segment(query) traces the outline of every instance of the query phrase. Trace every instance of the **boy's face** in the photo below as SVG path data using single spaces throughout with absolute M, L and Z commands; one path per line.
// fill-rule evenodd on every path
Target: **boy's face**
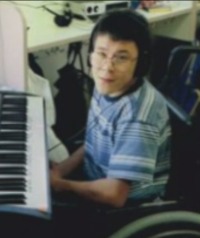
M 139 52 L 137 46 L 134 42 L 130 41 L 117 41 L 112 39 L 109 35 L 105 34 L 97 35 L 94 45 L 94 51 L 90 54 L 90 59 L 92 67 L 92 73 L 95 83 L 97 89 L 99 93 L 104 95 L 111 96 L 116 96 L 120 95 L 127 90 L 130 86 L 134 84 L 134 80 L 133 76 L 136 68 L 138 57 Z

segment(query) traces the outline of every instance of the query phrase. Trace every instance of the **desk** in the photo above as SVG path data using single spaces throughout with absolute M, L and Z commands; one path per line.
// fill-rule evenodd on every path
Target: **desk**
M 69 27 L 58 27 L 54 22 L 54 16 L 48 12 L 42 7 L 38 8 L 29 7 L 22 4 L 17 4 L 25 19 L 26 24 L 28 29 L 28 52 L 35 52 L 41 50 L 50 48 L 56 46 L 60 46 L 68 44 L 74 42 L 87 40 L 91 31 L 93 24 L 76 20 L 73 20 Z M 30 1 L 22 1 L 23 3 L 27 2 L 27 6 Z
M 17 4 L 19 7 L 25 19 L 26 23 L 29 28 L 28 33 L 28 52 L 34 52 L 52 47 L 64 45 L 74 42 L 79 41 L 83 41 L 87 40 L 91 31 L 93 24 L 88 22 L 84 22 L 76 20 L 73 20 L 69 27 L 60 27 L 56 26 L 53 20 L 54 16 L 41 7 L 36 8 L 24 5 L 29 5 L 31 1 L 17 1 L 22 3 Z M 180 4 L 180 0 L 178 5 L 170 11 L 166 12 L 158 13 L 148 13 L 138 9 L 138 11 L 146 17 L 150 23 L 151 28 L 153 32 L 158 35 L 165 36 L 177 39 L 181 39 L 191 41 L 194 39 L 195 25 L 195 14 L 194 3 L 188 4 Z M 56 2 L 51 0 L 52 4 Z M 37 1 L 35 2 L 36 6 L 37 6 Z M 48 4 L 50 4 L 48 0 Z

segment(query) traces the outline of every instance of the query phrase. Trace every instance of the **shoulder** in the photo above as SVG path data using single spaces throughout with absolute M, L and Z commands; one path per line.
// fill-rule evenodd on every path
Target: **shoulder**
M 146 124 L 159 126 L 158 120 L 163 123 L 169 119 L 166 101 L 164 97 L 161 94 L 151 83 L 144 79 L 144 83 L 135 91 L 129 94 L 124 96 L 120 101 L 120 107 L 121 109 L 119 118 L 118 123 L 120 119 L 121 123 L 122 122 L 126 121 L 139 122 Z

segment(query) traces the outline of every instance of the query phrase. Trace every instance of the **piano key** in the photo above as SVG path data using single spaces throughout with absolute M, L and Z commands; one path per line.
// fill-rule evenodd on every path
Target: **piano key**
M 26 158 L 26 153 L 25 152 L 15 153 L 11 153 L 7 152 L 9 153 L 0 153 L 0 159 L 5 159 L 14 158 L 12 159 Z
M 26 181 L 25 177 L 6 177 L 6 178 L 4 177 L 0 177 L 0 185 L 7 185 L 11 184 L 16 185 L 24 185 L 24 186 L 26 185 Z
M 5 129 L 10 130 L 26 130 L 27 128 L 27 124 L 23 123 L 4 123 L 0 124 L 0 129 L 5 130 Z
M 0 150 L 7 150 L 11 151 L 15 150 L 20 151 L 25 151 L 27 147 L 25 143 L 0 143 Z
M 9 93 L 7 92 L 3 94 L 3 99 L 27 99 L 27 95 L 26 95 L 22 93 L 18 93 L 20 94 L 16 93 L 16 94 L 12 92 Z
M 1 120 L 4 121 L 10 122 L 8 121 L 17 122 L 26 122 L 27 120 L 27 115 L 22 113 L 10 113 L 8 114 L 2 114 L 1 116 Z
M 16 113 L 27 114 L 27 107 L 25 106 L 11 106 L 13 105 L 9 106 L 10 105 L 2 107 L 1 111 L 4 113 Z
M 26 109 L 27 110 L 25 106 L 3 106 L 2 109 L 3 112 L 21 112 L 26 113 Z
M 22 131 L 23 132 L 19 131 L 15 132 L 17 131 L 14 132 L 10 131 L 0 131 L 0 138 L 5 136 L 6 138 L 7 135 L 11 137 L 14 136 L 12 137 L 17 136 L 26 136 L 26 132 Z
M 24 196 L 26 195 L 19 193 L 21 194 L 0 194 L 0 204 L 25 204 L 26 197 Z
M 22 185 L 15 185 L 11 184 L 7 185 L 1 185 L 0 183 L 0 191 L 10 191 L 14 192 L 19 191 L 24 191 L 25 192 L 26 191 L 26 187 Z
M 0 164 L 3 163 L 3 164 L 7 163 L 10 164 L 8 163 L 24 164 L 26 163 L 26 154 L 24 153 L 0 153 Z
M 0 159 L 0 164 L 26 164 L 26 160 L 22 158 L 20 159 L 21 158 L 14 159 L 16 158 L 10 158 L 6 159 Z
M 27 105 L 27 101 L 26 98 L 4 98 L 3 100 L 3 104 L 6 105 L 22 105 L 26 106 Z
M 15 167 L 8 166 L 10 167 L 0 167 L 0 175 L 26 175 L 26 169 L 23 167 L 13 166 Z
M 0 141 L 26 141 L 26 132 L 20 131 L 21 132 L 16 131 L 18 132 L 13 132 L 7 131 L 9 132 L 0 132 Z

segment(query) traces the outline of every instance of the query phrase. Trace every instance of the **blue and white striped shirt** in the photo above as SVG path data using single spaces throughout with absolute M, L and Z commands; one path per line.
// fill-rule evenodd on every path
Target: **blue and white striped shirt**
M 84 169 L 89 180 L 94 180 L 102 178 L 113 178 L 126 180 L 131 182 L 133 186 L 130 192 L 129 197 L 137 198 L 141 199 L 149 196 L 150 197 L 160 193 L 167 181 L 168 177 L 170 162 L 170 137 L 171 133 L 167 108 L 164 98 L 148 81 L 144 80 L 144 83 L 136 90 L 120 97 L 110 97 L 99 95 L 95 90 L 91 103 L 88 119 L 87 130 L 85 144 L 85 158 Z

